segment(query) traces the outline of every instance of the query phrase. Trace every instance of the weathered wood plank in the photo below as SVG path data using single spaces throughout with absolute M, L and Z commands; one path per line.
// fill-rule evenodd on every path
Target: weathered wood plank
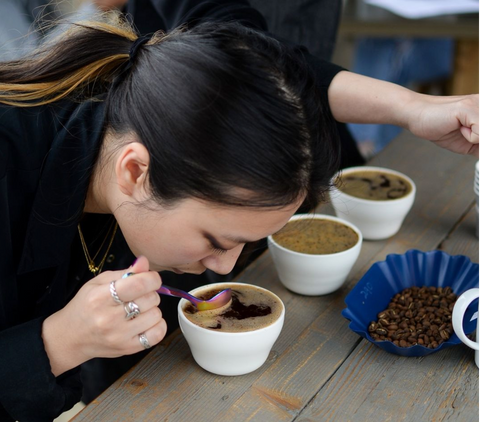
M 439 248 L 440 249 L 448 253 L 455 255 L 464 255 L 469 257 L 474 262 L 479 263 L 479 240 L 477 236 L 478 232 L 478 216 L 473 203 L 471 208 L 459 224 L 453 231 L 441 244 Z
M 360 256 L 343 288 L 330 295 L 318 297 L 306 297 L 291 293 L 280 284 L 268 251 L 239 276 L 239 280 L 263 286 L 277 293 L 286 304 L 286 320 L 284 328 L 266 364 L 254 373 L 238 377 L 220 377 L 205 372 L 194 363 L 185 340 L 179 332 L 160 344 L 139 364 L 80 413 L 74 421 L 104 420 L 108 421 L 155 420 L 182 421 L 192 419 L 200 420 L 257 421 L 290 421 L 296 418 L 305 407 L 337 371 L 341 371 L 345 361 L 359 343 L 359 337 L 348 329 L 348 322 L 340 316 L 345 296 L 372 264 L 390 253 L 403 253 L 409 249 L 431 250 L 437 248 L 471 206 L 472 198 L 470 194 L 474 159 L 451 154 L 425 142 L 405 136 L 373 160 L 372 164 L 396 169 L 409 175 L 417 184 L 417 198 L 399 233 L 389 240 L 364 242 Z M 333 214 L 330 206 L 323 206 L 319 211 Z M 366 352 L 368 362 L 375 366 L 370 352 Z
M 389 421 L 393 422 L 444 421 L 478 422 L 478 370 L 473 359 L 473 352 L 462 345 L 452 347 L 441 352 L 421 358 L 408 358 L 390 354 L 363 339 L 360 345 L 295 421 L 300 422 L 319 421 L 326 422 Z

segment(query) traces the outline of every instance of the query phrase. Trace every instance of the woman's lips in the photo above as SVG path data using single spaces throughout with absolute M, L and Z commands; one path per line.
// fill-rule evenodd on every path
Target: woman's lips
M 176 268 L 172 268 L 172 271 L 177 274 L 184 274 L 184 272 Z
M 177 268 L 172 268 L 171 271 L 177 274 L 183 274 L 187 273 L 190 274 L 199 275 L 206 271 L 204 270 L 206 269 L 198 271 L 189 270 L 183 271 Z

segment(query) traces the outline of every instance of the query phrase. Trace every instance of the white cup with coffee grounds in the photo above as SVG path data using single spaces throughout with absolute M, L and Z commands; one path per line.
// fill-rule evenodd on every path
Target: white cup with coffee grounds
M 360 229 L 364 238 L 370 240 L 377 240 L 389 238 L 397 233 L 414 202 L 416 191 L 416 187 L 412 179 L 400 172 L 382 167 L 361 166 L 344 169 L 333 177 L 334 187 L 330 193 L 330 198 L 337 216 L 350 222 Z
M 480 333 L 478 319 L 478 311 L 472 316 L 472 320 L 477 317 L 476 342 L 469 339 L 465 334 L 463 324 L 464 316 L 470 304 L 479 298 L 479 288 L 474 288 L 468 290 L 458 297 L 453 309 L 452 316 L 452 322 L 455 333 L 464 344 L 475 350 L 475 362 L 478 368 L 479 364 L 479 345 Z
M 363 239 L 361 231 L 351 223 L 337 217 L 321 214 L 299 214 L 293 216 L 284 228 L 277 233 L 268 237 L 268 246 L 274 262 L 281 283 L 288 289 L 299 294 L 312 296 L 329 294 L 340 288 L 346 280 L 359 255 Z
M 278 296 L 266 289 L 249 284 L 241 283 L 216 283 L 197 288 L 189 292 L 194 296 L 206 298 L 212 297 L 215 293 L 226 288 L 232 288 L 232 303 L 218 310 L 210 311 L 197 311 L 186 299 L 181 299 L 178 305 L 178 316 L 180 327 L 191 350 L 194 360 L 204 369 L 217 375 L 232 376 L 247 374 L 261 367 L 266 361 L 272 348 L 282 329 L 285 315 L 285 306 Z

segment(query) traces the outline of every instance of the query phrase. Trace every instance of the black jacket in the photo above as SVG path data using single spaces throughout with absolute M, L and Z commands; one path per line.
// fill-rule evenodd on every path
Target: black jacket
M 77 232 L 77 225 L 81 217 L 88 184 L 101 142 L 104 122 L 104 105 L 100 102 L 88 101 L 80 105 L 63 101 L 56 104 L 31 108 L 19 108 L 0 106 L 0 382 L 0 420 L 49 421 L 78 402 L 81 396 L 81 386 L 78 369 L 74 369 L 56 378 L 52 374 L 41 336 L 42 323 L 45 318 L 63 307 L 89 277 Z M 159 29 L 168 30 L 184 22 L 194 23 L 204 19 L 228 20 L 233 18 L 258 29 L 266 29 L 264 19 L 243 0 L 206 1 L 182 0 L 161 1 L 155 0 L 130 0 L 128 9 L 141 33 L 153 32 Z M 119 230 L 115 239 L 110 259 L 104 269 L 128 268 L 133 258 Z M 332 78 L 341 69 L 336 66 L 311 58 L 312 65 L 317 69 L 320 84 L 327 88 Z M 108 224 L 109 216 L 91 216 L 85 238 L 103 240 L 102 231 Z

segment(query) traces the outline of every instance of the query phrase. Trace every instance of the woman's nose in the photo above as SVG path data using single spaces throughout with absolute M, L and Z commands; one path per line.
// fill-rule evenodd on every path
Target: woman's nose
M 202 264 L 207 268 L 218 274 L 223 274 L 221 275 L 229 274 L 232 270 L 237 260 L 243 249 L 244 243 L 234 248 L 221 255 L 216 255 L 212 254 L 202 260 Z

